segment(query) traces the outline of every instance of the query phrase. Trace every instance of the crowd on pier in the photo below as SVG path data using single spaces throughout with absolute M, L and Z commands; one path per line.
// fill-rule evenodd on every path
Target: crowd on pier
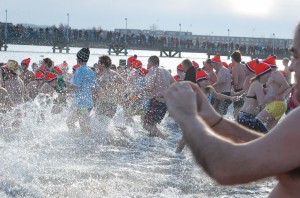
M 125 40 L 129 46 L 141 49 L 159 49 L 163 47 L 174 48 L 179 48 L 183 51 L 189 51 L 213 54 L 219 53 L 221 54 L 228 55 L 232 51 L 237 49 L 241 51 L 242 54 L 249 56 L 266 56 L 270 54 L 275 54 L 280 57 L 284 57 L 289 54 L 288 47 L 277 46 L 276 44 L 272 43 L 265 44 L 263 41 L 259 42 L 255 41 L 246 43 L 246 41 L 232 41 L 226 40 L 222 41 L 214 41 L 213 36 L 199 36 L 197 37 L 189 35 L 170 35 L 167 33 L 155 33 L 155 31 L 146 31 L 148 32 L 140 31 L 132 32 L 128 31 L 127 33 L 118 30 L 112 31 L 104 30 L 100 28 L 86 29 L 76 29 L 68 28 L 62 25 L 58 27 L 54 26 L 50 27 L 41 27 L 35 28 L 28 26 L 24 26 L 20 24 L 15 25 L 11 24 L 8 27 L 6 34 L 9 41 L 15 43 L 23 43 L 36 41 L 36 44 L 52 45 L 55 42 L 80 42 L 84 41 L 88 42 L 92 42 L 107 46 L 112 45 L 125 45 Z M 3 23 L 0 30 L 2 38 L 3 41 L 5 37 L 5 29 Z

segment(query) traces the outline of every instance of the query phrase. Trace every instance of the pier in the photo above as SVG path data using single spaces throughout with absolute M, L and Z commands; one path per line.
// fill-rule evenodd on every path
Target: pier
M 181 57 L 181 49 L 179 48 L 172 48 L 162 47 L 160 50 L 160 57 L 166 56 L 167 57 L 175 57 L 177 54 L 180 59 Z
M 120 54 L 124 54 L 126 57 L 128 53 L 127 50 L 127 46 L 126 44 L 122 45 L 116 45 L 110 44 L 108 48 L 108 53 L 109 55 L 114 54 L 118 55 Z
M 60 54 L 61 53 L 64 51 L 67 53 L 69 53 L 69 42 L 65 39 L 57 39 L 59 40 L 54 40 L 52 45 L 53 47 L 52 46 L 53 53 L 56 53 L 56 50 L 58 50 Z
M 238 37 L 234 36 L 193 35 L 191 32 L 165 31 L 157 30 L 158 31 L 126 29 L 115 29 L 115 31 L 98 30 L 98 29 L 89 30 L 67 29 L 54 27 L 40 28 L 26 28 L 19 25 L 7 24 L 8 28 L 7 37 L 4 28 L 6 24 L 0 22 L 0 50 L 7 51 L 10 44 L 21 45 L 36 45 L 51 46 L 53 53 L 70 53 L 70 47 L 84 47 L 108 49 L 108 55 L 119 55 L 128 56 L 128 50 L 145 50 L 158 51 L 161 57 L 182 57 L 184 53 L 205 53 L 209 57 L 218 53 L 224 56 L 229 57 L 234 50 L 239 50 L 243 56 L 248 56 L 254 58 L 265 58 L 271 54 L 275 54 L 279 60 L 285 57 L 289 57 L 289 48 L 292 42 L 292 39 L 268 38 Z

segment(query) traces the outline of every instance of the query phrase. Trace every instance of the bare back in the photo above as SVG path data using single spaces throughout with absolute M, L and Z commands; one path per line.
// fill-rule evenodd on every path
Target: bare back
M 270 95 L 272 95 L 275 100 L 284 100 L 285 98 L 286 92 L 290 87 L 288 83 L 284 77 L 280 72 L 276 70 L 277 71 L 273 71 L 271 76 L 268 81 L 267 84 L 268 89 L 267 90 Z
M 259 88 L 263 93 L 263 88 L 261 84 L 256 80 L 252 82 L 248 91 L 247 95 L 244 100 L 245 100 L 245 102 L 242 108 L 241 107 L 241 111 L 255 115 L 257 115 L 260 111 L 260 106 L 257 99 L 257 94 L 256 94 Z
M 218 81 L 217 82 L 214 86 L 215 90 L 219 93 L 230 92 L 231 90 L 231 78 L 230 73 L 228 69 L 224 67 L 223 67 L 218 71 L 217 76 Z
M 148 73 L 146 76 L 146 95 L 147 99 L 150 99 L 156 97 L 162 97 L 171 84 L 175 81 L 171 75 L 170 72 L 160 67 L 157 66 L 150 68 Z
M 24 103 L 25 91 L 26 91 L 25 88 L 23 81 L 18 77 L 20 76 L 14 75 L 16 76 L 11 76 L 9 79 L 5 80 L 5 87 L 8 92 L 9 95 L 12 100 L 14 105 L 24 104 L 22 103 Z
M 32 81 L 34 81 L 35 76 L 33 72 L 28 70 L 24 72 L 19 76 L 23 81 L 26 88 L 28 84 Z
M 243 85 L 246 77 L 245 69 L 244 71 L 245 66 L 242 64 L 239 63 L 235 65 L 232 69 L 232 71 L 233 87 L 235 91 L 243 89 Z
M 97 90 L 97 99 L 99 99 L 102 101 L 103 101 L 116 104 L 121 102 L 122 94 L 125 88 L 125 80 L 116 72 L 112 70 L 111 70 L 103 72 L 100 76 L 97 76 L 97 80 L 100 86 Z

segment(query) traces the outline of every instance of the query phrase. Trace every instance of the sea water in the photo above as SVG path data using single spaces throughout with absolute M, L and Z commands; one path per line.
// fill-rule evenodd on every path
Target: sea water
M 165 140 L 158 138 L 148 137 L 148 133 L 142 129 L 140 117 L 136 116 L 133 123 L 125 123 L 122 107 L 118 107 L 117 113 L 112 120 L 104 116 L 96 116 L 92 110 L 91 114 L 93 131 L 91 134 L 69 133 L 65 122 L 68 113 L 66 109 L 60 114 L 54 116 L 50 112 L 50 107 L 43 107 L 46 114 L 46 122 L 38 122 L 40 111 L 39 103 L 34 101 L 23 106 L 24 114 L 23 121 L 19 129 L 8 128 L 0 130 L 0 197 L 6 198 L 15 197 L 31 197 L 35 198 L 52 197 L 92 198 L 97 197 L 168 197 L 172 198 L 181 197 L 235 197 L 239 198 L 254 197 L 266 197 L 277 182 L 272 178 L 250 184 L 225 187 L 219 185 L 207 176 L 205 172 L 196 164 L 189 149 L 186 147 L 180 155 L 175 153 L 178 141 L 181 137 L 181 132 L 174 120 L 167 115 L 158 128 L 169 137 Z M 5 62 L 9 59 L 21 60 L 30 57 L 32 62 L 38 62 L 44 58 L 49 57 L 57 64 L 67 61 L 71 66 L 76 64 L 76 53 L 80 48 L 71 48 L 70 54 L 52 53 L 51 46 L 31 46 L 9 45 L 8 52 L 0 52 L 0 62 Z M 183 54 L 183 58 L 160 58 L 162 66 L 175 71 L 176 66 L 186 57 L 201 63 L 205 58 L 204 54 Z M 159 52 L 149 51 L 129 51 L 130 55 L 137 54 L 145 65 L 150 55 L 159 55 Z M 107 53 L 107 49 L 91 49 L 89 65 L 92 65 L 98 61 L 98 57 Z M 118 65 L 119 59 L 126 59 L 126 56 L 111 56 L 113 63 Z M 13 111 L 4 118 L 9 124 L 14 119 L 15 115 Z

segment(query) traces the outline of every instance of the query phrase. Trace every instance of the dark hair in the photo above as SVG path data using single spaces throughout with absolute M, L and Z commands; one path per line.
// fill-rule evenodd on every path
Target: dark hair
M 241 52 L 238 50 L 235 51 L 231 54 L 231 58 L 236 62 L 240 63 L 241 61 Z
M 148 60 L 150 62 L 151 62 L 156 65 L 159 65 L 159 57 L 154 55 L 152 56 L 150 56 Z
M 48 66 L 50 69 L 53 65 L 53 61 L 49 58 L 45 58 L 44 57 L 43 62 L 48 65 Z
M 116 71 L 117 69 L 116 65 L 114 64 L 112 64 L 111 67 L 111 69 Z
M 210 65 L 212 64 L 212 61 L 209 57 L 206 61 L 207 64 Z
M 194 67 L 192 63 L 189 59 L 186 59 L 182 61 L 182 65 L 184 66 L 188 66 L 189 68 L 193 68 Z
M 100 63 L 104 64 L 106 68 L 110 68 L 112 64 L 112 62 L 110 57 L 106 55 L 102 55 L 104 56 L 99 57 L 99 63 Z

